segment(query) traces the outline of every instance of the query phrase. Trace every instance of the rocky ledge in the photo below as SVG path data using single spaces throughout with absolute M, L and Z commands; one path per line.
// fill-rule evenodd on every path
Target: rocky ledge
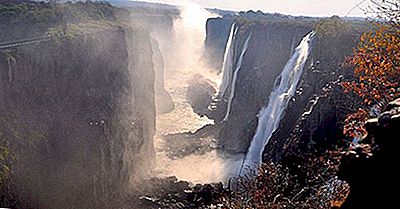
M 343 160 L 339 175 L 348 182 L 351 188 L 351 192 L 348 198 L 342 208 L 392 208 L 388 206 L 396 205 L 397 201 L 395 196 L 397 187 L 399 183 L 399 173 L 395 166 L 399 161 L 399 157 L 397 150 L 400 144 L 398 133 L 400 126 L 400 98 L 389 104 L 384 112 L 377 118 L 369 120 L 366 125 L 368 136 L 354 150 L 353 154 L 346 156 Z
M 208 107 L 211 103 L 213 99 L 213 97 L 216 93 L 216 91 L 211 81 L 205 78 L 201 75 L 200 74 L 196 74 L 190 79 L 188 88 L 187 93 L 187 99 L 189 103 L 192 107 L 194 112 L 199 115 L 202 116 L 206 115 L 209 111 L 208 112 Z

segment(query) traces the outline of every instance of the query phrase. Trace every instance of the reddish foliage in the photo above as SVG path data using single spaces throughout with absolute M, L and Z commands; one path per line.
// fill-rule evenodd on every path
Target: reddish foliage
M 355 113 L 349 115 L 346 120 L 346 125 L 343 132 L 350 137 L 355 138 L 360 138 L 366 135 L 364 125 L 369 115 L 369 110 L 373 107 L 380 111 L 390 101 L 400 96 L 399 86 L 400 78 L 400 31 L 397 26 L 377 24 L 379 29 L 363 34 L 354 55 L 347 60 L 347 64 L 354 66 L 354 80 L 342 83 L 345 93 L 353 93 L 362 99 L 364 106 Z
M 368 116 L 368 114 L 366 110 L 361 108 L 355 113 L 349 114 L 346 119 L 345 122 L 344 130 L 344 134 L 352 138 L 353 139 L 358 138 L 356 139 L 363 138 L 367 133 L 364 126 L 364 125 Z
M 293 164 L 288 167 L 271 163 L 262 165 L 257 172 L 251 173 L 238 179 L 236 184 L 237 188 L 229 194 L 221 197 L 220 201 L 215 203 L 222 208 L 260 208 L 277 209 L 286 208 L 290 209 L 313 208 L 336 208 L 340 207 L 349 194 L 349 187 L 347 183 L 339 180 L 335 176 L 338 169 L 340 160 L 343 153 L 340 151 L 335 151 L 316 156 L 305 154 L 294 158 L 298 160 L 290 160 Z

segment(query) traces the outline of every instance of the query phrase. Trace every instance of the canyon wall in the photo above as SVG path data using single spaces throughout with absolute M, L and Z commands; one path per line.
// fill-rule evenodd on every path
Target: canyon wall
M 212 69 L 219 73 L 220 73 L 222 66 L 226 46 L 227 40 L 228 42 L 229 32 L 234 19 L 228 18 L 208 18 L 206 25 L 206 39 L 204 45 L 204 51 L 202 57 L 203 63 Z
M 115 205 L 147 171 L 153 163 L 153 137 L 155 129 L 155 92 L 154 88 L 155 74 L 153 69 L 151 43 L 149 32 L 140 28 L 131 27 L 113 26 L 94 31 L 53 39 L 47 42 L 5 50 L 0 53 L 0 131 L 2 140 L 8 145 L 13 159 L 10 167 L 11 171 L 12 188 L 9 192 L 15 192 L 23 202 L 28 203 L 27 208 L 59 208 L 60 206 L 74 208 L 103 208 L 120 207 Z
M 276 77 L 280 74 L 283 68 L 290 57 L 293 50 L 304 36 L 312 30 L 312 25 L 306 24 L 292 25 L 281 22 L 269 23 L 261 23 L 249 24 L 238 22 L 239 27 L 235 57 L 239 57 L 244 40 L 252 30 L 252 34 L 247 51 L 244 55 L 242 66 L 239 71 L 236 83 L 237 87 L 231 105 L 231 112 L 228 120 L 221 123 L 221 128 L 219 136 L 219 143 L 222 148 L 230 152 L 236 152 L 245 153 L 249 146 L 257 125 L 257 115 L 261 108 L 267 101 L 269 95 L 272 90 Z M 219 102 L 218 107 L 212 114 L 217 120 L 221 120 L 227 109 L 227 96 Z M 228 88 L 228 92 L 231 91 L 232 83 Z
M 247 51 L 244 55 L 242 66 L 238 72 L 235 94 L 231 106 L 231 111 L 229 117 L 226 121 L 221 121 L 227 109 L 227 96 L 217 103 L 217 107 L 209 115 L 218 121 L 217 125 L 220 129 L 218 140 L 221 149 L 232 153 L 246 153 L 257 126 L 257 114 L 266 103 L 271 92 L 275 81 L 289 59 L 294 49 L 305 35 L 312 30 L 316 30 L 317 34 L 312 47 L 312 52 L 309 58 L 298 86 L 295 96 L 291 99 L 278 128 L 271 138 L 264 152 L 264 161 L 279 161 L 286 153 L 310 151 L 313 146 L 318 143 L 318 149 L 323 150 L 338 143 L 342 136 L 341 122 L 356 104 L 356 100 L 349 104 L 347 96 L 343 94 L 339 84 L 342 79 L 350 76 L 352 70 L 342 66 L 345 57 L 350 55 L 360 35 L 364 29 L 364 23 L 344 20 L 337 17 L 319 19 L 283 17 L 272 18 L 268 17 L 255 19 L 247 14 L 246 18 L 238 16 L 234 21 L 240 26 L 236 43 L 235 63 L 237 61 L 245 38 L 252 31 L 252 35 Z M 220 20 L 219 24 L 213 23 L 215 28 L 224 23 L 229 26 L 229 22 Z M 228 91 L 232 89 L 233 84 L 229 84 Z
M 171 96 L 164 87 L 165 75 L 167 73 L 167 69 L 170 69 L 176 64 L 170 60 L 176 59 L 173 55 L 175 50 L 177 50 L 176 45 L 176 41 L 174 27 L 174 22 L 178 17 L 179 13 L 177 9 L 170 8 L 172 9 L 131 8 L 131 21 L 147 29 L 152 37 L 151 44 L 152 42 L 153 57 L 154 67 L 156 74 L 155 90 L 156 94 L 156 104 L 157 114 L 162 114 L 170 112 L 174 109 L 174 104 Z
M 348 114 L 357 107 L 357 98 L 351 98 L 343 92 L 339 82 L 352 76 L 352 69 L 343 65 L 346 57 L 351 55 L 364 29 L 362 25 L 356 25 L 351 22 L 344 21 L 337 17 L 333 17 L 328 19 L 319 21 L 316 25 L 317 36 L 311 57 L 312 66 L 306 70 L 298 87 L 297 93 L 289 104 L 278 128 L 271 138 L 264 152 L 264 160 L 278 161 L 286 156 L 294 153 L 298 154 L 312 152 L 323 152 L 330 148 L 344 143 L 345 138 L 342 133 L 342 123 Z

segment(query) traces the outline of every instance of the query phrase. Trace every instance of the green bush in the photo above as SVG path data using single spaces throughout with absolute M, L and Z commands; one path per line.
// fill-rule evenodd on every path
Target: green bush
M 23 1 L 25 2 L 19 2 L 3 3 L 0 7 L 0 23 L 5 26 L 10 26 L 10 27 L 21 24 L 33 26 L 36 24 L 41 24 L 50 27 L 59 24 L 76 23 L 88 21 L 99 21 L 101 20 L 116 21 L 118 13 L 127 13 L 123 9 L 117 8 L 108 3 L 102 2 L 93 2 L 89 1 L 72 3 L 68 2 L 64 4 L 56 4 L 40 2 Z

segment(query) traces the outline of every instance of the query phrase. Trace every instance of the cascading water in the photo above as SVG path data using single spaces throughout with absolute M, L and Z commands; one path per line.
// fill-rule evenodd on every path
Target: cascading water
M 234 22 L 231 27 L 230 33 L 226 47 L 222 69 L 222 71 L 223 75 L 219 93 L 218 95 L 218 99 L 222 99 L 223 98 L 228 87 L 232 79 L 232 71 L 234 63 L 234 48 L 235 43 L 236 35 L 238 31 L 238 28 Z
M 252 36 L 252 32 L 251 32 L 245 42 L 243 46 L 241 54 L 240 54 L 238 62 L 235 69 L 232 81 L 231 86 L 230 96 L 228 102 L 227 110 L 224 118 L 223 121 L 227 121 L 230 114 L 231 109 L 231 105 L 235 94 L 236 80 L 237 82 L 238 73 L 242 65 L 243 61 L 244 54 L 246 53 L 248 48 L 249 42 Z
M 282 115 L 287 106 L 290 99 L 294 94 L 298 83 L 311 50 L 311 44 L 315 34 L 314 30 L 304 37 L 299 45 L 295 50 L 292 56 L 287 63 L 279 77 L 276 79 L 274 88 L 269 97 L 269 100 L 267 106 L 262 108 L 259 114 L 258 125 L 256 133 L 253 138 L 242 167 L 245 168 L 253 168 L 261 163 L 262 159 L 262 155 L 264 148 L 267 144 L 269 139 L 278 126 Z

